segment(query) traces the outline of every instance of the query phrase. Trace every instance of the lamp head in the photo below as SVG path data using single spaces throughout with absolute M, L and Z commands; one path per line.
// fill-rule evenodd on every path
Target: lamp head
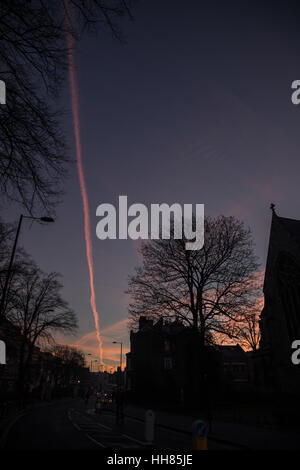
M 51 223 L 49 222 L 54 222 L 54 219 L 50 217 L 40 217 L 40 219 L 41 221 Z

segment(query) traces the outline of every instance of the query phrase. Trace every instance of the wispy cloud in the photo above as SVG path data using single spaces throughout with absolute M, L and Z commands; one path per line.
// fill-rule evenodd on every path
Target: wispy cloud
M 128 319 L 124 319 L 108 326 L 102 329 L 101 334 L 103 345 L 103 361 L 106 366 L 116 367 L 119 365 L 120 357 L 120 345 L 111 343 L 114 341 L 123 341 L 123 354 L 125 354 L 129 351 L 128 342 Z M 94 356 L 98 356 L 98 342 L 96 332 L 92 331 L 84 335 L 73 343 L 72 346 L 76 347 L 81 350 L 86 354 L 91 354 Z M 123 364 L 125 364 L 124 357 L 123 355 Z

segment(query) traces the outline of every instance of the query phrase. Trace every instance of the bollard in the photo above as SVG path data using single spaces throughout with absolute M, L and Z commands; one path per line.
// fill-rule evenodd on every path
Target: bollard
M 155 413 L 151 410 L 147 410 L 145 414 L 145 437 L 146 443 L 150 445 L 153 444 L 154 438 L 155 417 Z
M 196 450 L 208 450 L 207 441 L 207 426 L 206 422 L 200 420 L 196 420 L 193 424 L 193 448 Z

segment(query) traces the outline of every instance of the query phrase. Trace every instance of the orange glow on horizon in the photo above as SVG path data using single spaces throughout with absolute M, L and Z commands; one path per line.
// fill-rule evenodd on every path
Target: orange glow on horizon
M 126 355 L 129 351 L 129 344 L 126 342 L 125 337 L 128 333 L 127 331 L 128 327 L 128 319 L 123 319 L 107 326 L 101 329 L 101 337 L 104 351 L 103 358 L 103 370 L 111 371 L 110 369 L 116 370 L 120 363 L 120 349 L 119 345 L 112 344 L 114 340 L 123 341 L 123 352 L 122 369 L 124 370 L 126 363 Z M 97 358 L 98 344 L 95 330 L 90 332 L 86 333 L 70 345 L 82 351 L 86 356 L 90 355 Z

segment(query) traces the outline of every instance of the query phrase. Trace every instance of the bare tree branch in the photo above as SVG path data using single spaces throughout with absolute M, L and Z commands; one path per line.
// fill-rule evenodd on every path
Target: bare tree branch
M 31 214 L 42 208 L 51 214 L 62 195 L 62 185 L 69 159 L 60 120 L 63 113 L 57 100 L 66 76 L 67 60 L 67 49 L 66 34 L 71 34 L 76 39 L 80 39 L 81 33 L 86 29 L 95 30 L 99 27 L 109 30 L 113 36 L 119 40 L 124 40 L 117 22 L 125 15 L 129 16 L 130 6 L 126 0 L 54 0 L 47 2 L 40 0 L 2 0 L 0 20 L 0 77 L 7 85 L 7 105 L 1 106 L 0 115 L 0 191 L 7 199 L 21 203 Z M 66 21 L 67 10 L 72 12 L 72 21 Z
M 216 335 L 222 334 L 233 337 L 235 331 L 233 325 L 241 321 L 241 313 L 252 307 L 259 293 L 259 288 L 255 280 L 255 276 L 258 266 L 253 249 L 253 243 L 250 231 L 244 227 L 243 223 L 233 217 L 220 216 L 215 219 L 207 217 L 205 223 L 205 241 L 203 249 L 199 251 L 185 251 L 185 240 L 179 240 L 172 238 L 168 240 L 153 240 L 142 245 L 141 252 L 143 259 L 143 266 L 136 269 L 136 274 L 130 277 L 128 291 L 132 300 L 129 307 L 130 317 L 134 323 L 143 315 L 153 318 L 179 319 L 200 333 L 200 339 L 203 347 L 208 338 L 210 342 Z

